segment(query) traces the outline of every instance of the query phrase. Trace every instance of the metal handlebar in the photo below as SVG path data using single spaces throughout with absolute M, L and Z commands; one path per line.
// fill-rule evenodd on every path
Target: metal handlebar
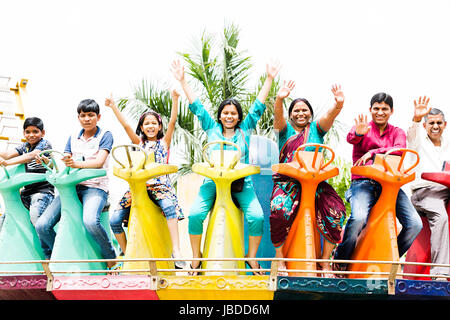
M 330 151 L 332 155 L 330 160 L 324 164 L 323 164 L 319 167 L 319 171 L 322 170 L 328 166 L 333 161 L 335 157 L 335 153 L 331 148 L 327 146 L 322 144 L 312 143 L 307 143 L 298 147 L 295 153 L 294 157 L 298 163 L 299 163 L 302 168 L 306 168 L 306 164 L 304 163 L 303 159 L 301 159 L 298 152 L 307 147 L 315 147 L 315 151 L 313 159 L 312 167 L 315 167 L 315 165 L 317 158 L 318 153 L 320 148 L 326 149 Z
M 241 151 L 238 145 L 232 142 L 227 141 L 223 140 L 218 140 L 207 143 L 203 148 L 203 157 L 206 162 L 212 167 L 214 167 L 214 165 L 210 160 L 210 159 L 206 154 L 207 149 L 210 145 L 215 144 L 221 144 L 221 157 L 220 161 L 221 161 L 220 165 L 223 166 L 224 158 L 224 146 L 225 144 L 230 145 L 236 148 L 238 152 L 237 157 L 235 154 L 235 156 L 229 167 L 229 169 L 233 169 L 239 161 L 241 157 Z
M 45 154 L 50 153 L 50 154 L 54 153 L 58 153 L 59 154 L 63 157 L 65 156 L 64 154 L 56 150 L 43 150 L 43 151 L 39 153 L 39 155 L 40 157 L 44 155 Z M 51 160 L 55 169 L 56 169 L 56 172 L 59 172 L 59 169 L 52 155 L 51 156 Z M 49 171 L 54 171 L 53 169 L 46 165 L 45 161 L 41 161 L 42 166 Z
M 386 171 L 388 171 L 393 174 L 394 174 L 393 170 L 390 164 L 386 161 L 386 157 L 390 154 L 394 152 L 402 152 L 402 154 L 397 170 L 399 173 L 404 161 L 405 157 L 407 153 L 408 152 L 412 153 L 416 155 L 416 161 L 411 167 L 401 173 L 406 174 L 418 165 L 419 161 L 419 157 L 418 153 L 414 150 L 405 148 L 393 148 L 384 154 L 383 159 L 383 165 Z
M 141 146 L 133 144 L 129 145 L 120 145 L 113 148 L 111 152 L 111 155 L 116 162 L 124 168 L 126 168 L 126 166 L 115 157 L 115 150 L 118 148 L 125 147 L 126 149 L 127 158 L 129 163 L 129 167 L 131 168 L 133 167 L 131 158 L 129 148 L 136 148 L 143 153 L 144 153 L 145 159 L 143 166 L 143 169 L 145 169 L 145 164 L 147 163 L 148 157 L 147 152 Z

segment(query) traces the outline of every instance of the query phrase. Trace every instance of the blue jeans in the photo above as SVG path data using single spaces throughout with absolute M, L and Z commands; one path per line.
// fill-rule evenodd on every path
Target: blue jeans
M 340 260 L 347 260 L 351 259 L 352 254 L 355 248 L 356 242 L 360 233 L 366 224 L 370 211 L 377 201 L 381 193 L 382 186 L 376 181 L 369 179 L 357 179 L 352 181 L 351 185 L 345 195 L 346 199 L 351 205 L 351 215 L 346 225 L 342 242 L 338 247 L 334 258 Z M 396 206 L 396 216 L 403 228 L 397 238 L 399 253 L 400 257 L 406 252 L 422 229 L 422 223 L 420 217 L 407 196 L 404 191 L 400 189 L 397 197 Z
M 54 194 L 38 192 L 36 193 L 24 196 L 21 195 L 21 200 L 25 207 L 29 210 L 30 218 L 31 222 L 34 226 L 39 217 L 40 217 L 49 204 L 54 198 Z
M 106 259 L 114 259 L 116 256 L 115 251 L 104 227 L 101 225 L 100 218 L 103 209 L 107 201 L 107 193 L 101 189 L 77 185 L 76 187 L 78 196 L 83 206 L 83 223 L 87 231 L 100 246 L 102 256 Z M 47 208 L 38 220 L 35 226 L 39 237 L 50 249 L 46 252 L 44 251 L 47 258 L 50 258 L 54 243 L 56 234 L 53 228 L 57 224 L 61 217 L 61 201 L 58 195 Z
M 122 224 L 125 219 L 128 219 L 131 208 L 131 207 L 116 209 L 110 218 L 110 225 L 113 233 L 118 234 L 123 233 L 124 231 Z M 167 220 L 176 219 L 177 215 L 174 203 L 170 199 L 164 198 L 166 199 L 155 200 L 156 204 L 160 207 L 163 213 Z
M 35 226 L 37 221 L 40 217 L 44 211 L 53 200 L 54 198 L 54 194 L 38 192 L 30 195 L 21 196 L 21 200 L 24 205 L 29 211 L 31 223 Z M 40 243 L 45 255 L 47 256 L 46 252 L 50 252 L 50 249 L 44 241 L 40 241 Z

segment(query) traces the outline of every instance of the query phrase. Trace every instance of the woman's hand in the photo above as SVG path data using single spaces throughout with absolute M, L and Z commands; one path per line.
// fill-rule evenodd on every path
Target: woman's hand
M 171 71 L 175 78 L 177 80 L 181 82 L 185 79 L 184 67 L 179 60 L 176 60 L 172 62 L 172 67 Z
M 342 109 L 344 103 L 345 97 L 341 88 L 341 85 L 333 85 L 331 90 L 335 98 L 336 104 L 336 108 L 338 109 Z
M 370 131 L 371 127 L 368 125 L 367 116 L 363 116 L 361 113 L 355 120 L 355 124 L 356 124 L 355 130 L 356 134 L 362 136 L 366 134 Z
M 272 79 L 274 79 L 278 73 L 281 68 L 281 64 L 277 61 L 269 61 L 266 65 L 266 72 L 268 77 Z
M 277 98 L 282 99 L 284 99 L 289 96 L 291 92 L 294 88 L 295 86 L 295 82 L 291 80 L 287 81 L 289 82 L 284 81 L 277 94 Z
M 416 100 L 414 100 L 414 116 L 413 120 L 416 122 L 421 122 L 422 118 L 427 115 L 430 111 L 432 106 L 428 107 L 428 104 L 430 100 L 430 99 L 425 96 L 423 97 L 419 97 L 419 101 L 418 104 Z

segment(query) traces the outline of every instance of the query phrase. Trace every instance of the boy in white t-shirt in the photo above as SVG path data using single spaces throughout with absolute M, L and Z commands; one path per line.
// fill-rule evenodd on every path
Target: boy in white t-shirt
M 99 105 L 93 99 L 86 99 L 81 101 L 77 109 L 78 117 L 82 130 L 76 135 L 69 137 L 64 151 L 65 155 L 63 159 L 66 166 L 73 168 L 102 168 L 107 169 L 108 158 L 112 148 L 113 142 L 113 137 L 111 132 L 103 130 L 96 125 L 101 118 Z M 108 259 L 114 259 L 116 254 L 108 235 L 100 222 L 100 216 L 107 202 L 108 192 L 108 176 L 86 180 L 80 183 L 76 186 L 78 195 L 82 201 L 83 207 L 83 223 L 89 233 L 100 246 L 103 258 Z M 59 220 L 61 216 L 61 202 L 58 195 L 49 207 L 43 213 L 36 226 L 39 237 L 43 241 L 52 249 L 56 234 L 53 228 Z M 114 266 L 114 262 L 107 262 L 108 267 Z

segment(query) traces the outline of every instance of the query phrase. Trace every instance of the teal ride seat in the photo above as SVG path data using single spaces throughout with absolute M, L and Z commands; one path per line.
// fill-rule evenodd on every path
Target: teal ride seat
M 45 259 L 38 236 L 34 227 L 31 222 L 29 212 L 22 203 L 20 195 L 20 188 L 33 183 L 45 181 L 45 174 L 37 173 L 27 173 L 24 164 L 7 167 L 2 166 L 0 170 L 0 193 L 3 197 L 5 208 L 5 219 L 0 234 L 0 261 L 4 262 L 9 261 L 24 261 L 43 260 Z M 43 271 L 42 265 L 38 263 L 33 264 L 0 264 L 0 271 Z
M 76 191 L 76 185 L 83 181 L 98 177 L 105 176 L 107 173 L 105 169 L 75 169 L 67 167 L 60 171 L 52 155 L 53 170 L 46 165 L 44 165 L 47 169 L 46 176 L 46 180 L 53 185 L 58 190 L 61 202 L 61 218 L 57 226 L 57 231 L 50 261 L 67 260 L 99 260 L 103 259 L 99 246 L 88 232 L 83 223 L 83 208 Z M 96 262 L 50 263 L 50 270 L 59 272 L 64 271 L 76 271 L 101 270 L 106 269 L 106 262 Z M 106 230 L 110 230 L 109 223 L 109 216 L 106 214 L 101 214 L 101 223 Z M 55 153 L 63 154 L 53 150 L 46 150 L 45 153 Z M 92 275 L 99 275 L 99 273 L 92 273 Z

